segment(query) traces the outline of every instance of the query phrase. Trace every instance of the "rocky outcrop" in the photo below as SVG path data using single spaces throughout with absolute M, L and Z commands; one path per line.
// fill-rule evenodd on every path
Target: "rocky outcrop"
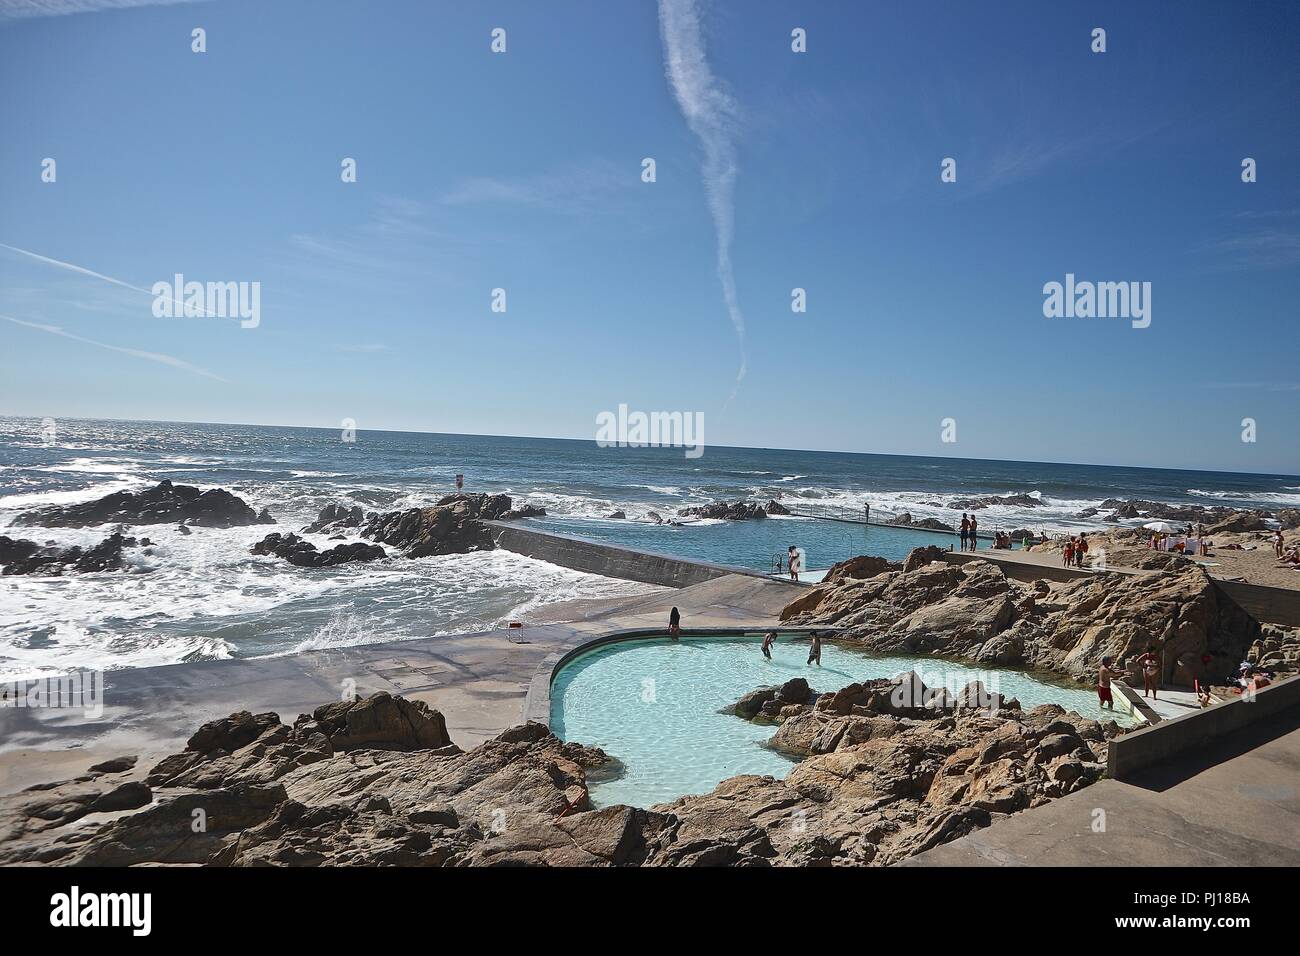
M 304 534 L 325 533 L 333 533 L 362 526 L 367 516 L 360 506 L 349 506 L 339 503 L 328 505 L 319 512 L 317 519 L 302 529 Z
M 1029 494 L 1021 493 L 1006 495 L 988 495 L 959 498 L 947 502 L 946 508 L 965 511 L 980 510 L 991 506 L 1004 505 L 1029 508 L 1040 507 L 1045 503 L 1042 499 Z
M 787 515 L 791 512 L 775 500 L 771 500 L 765 505 L 750 501 L 724 502 L 716 502 L 708 505 L 684 508 L 678 512 L 679 516 L 712 519 L 741 520 L 760 519 L 772 515 Z
M 502 519 L 511 509 L 511 499 L 508 495 L 458 494 L 445 497 L 432 507 L 411 509 L 375 515 L 367 522 L 362 531 L 363 536 L 400 548 L 407 556 L 412 558 L 492 549 L 496 545 L 484 521 Z
M 268 511 L 256 512 L 240 498 L 221 488 L 202 490 L 189 485 L 174 485 L 167 479 L 152 488 L 139 492 L 117 492 L 94 501 L 62 506 L 50 506 L 21 514 L 13 522 L 14 526 L 30 526 L 75 528 L 112 523 L 129 525 L 144 524 L 185 523 L 192 526 L 222 528 L 275 523 Z
M 147 547 L 152 543 L 148 538 L 138 539 L 114 533 L 93 547 L 83 549 L 77 546 L 62 548 L 51 545 L 42 546 L 33 541 L 0 536 L 0 574 L 58 576 L 68 572 L 85 573 L 121 570 L 127 566 L 123 553 L 124 548 Z
M 773 722 L 789 715 L 788 708 L 798 711 L 802 706 L 817 698 L 817 693 L 811 689 L 804 678 L 793 678 L 781 685 L 760 688 L 745 695 L 730 708 L 730 712 L 742 719 L 759 722 Z
M 525 504 L 519 508 L 509 510 L 502 514 L 500 520 L 512 520 L 525 518 L 544 517 L 547 515 L 545 508 L 529 504 Z
M 874 650 L 959 656 L 996 666 L 1029 666 L 1056 671 L 1091 683 L 1103 655 L 1132 662 L 1153 642 L 1162 647 L 1166 681 L 1182 685 L 1226 678 L 1260 634 L 1260 624 L 1220 593 L 1204 570 L 1190 563 L 1167 572 L 1138 576 L 1099 574 L 1053 587 L 1042 581 L 1029 585 L 1012 582 L 991 562 L 973 561 L 957 566 L 940 562 L 918 563 L 915 551 L 901 571 L 820 585 L 783 610 L 782 621 L 805 626 L 835 626 L 841 639 L 854 639 Z
M 747 866 L 891 863 L 1088 784 L 1102 773 L 1107 739 L 1117 731 L 1050 705 L 1025 712 L 998 697 L 981 709 L 945 694 L 946 707 L 903 706 L 888 682 L 870 682 L 817 698 L 801 680 L 778 688 L 791 712 L 777 733 L 806 755 L 785 781 L 750 775 L 726 779 L 711 792 L 646 809 L 619 806 L 591 809 L 586 780 L 612 762 L 600 750 L 560 741 L 539 723 L 519 725 L 465 753 L 449 741 L 441 715 L 422 704 L 385 694 L 327 705 L 287 726 L 276 715 L 241 712 L 200 726 L 182 752 L 163 759 L 141 783 L 98 773 L 0 798 L 0 863 L 118 866 L 155 864 L 429 866 Z M 899 682 L 914 704 L 934 697 L 909 674 Z M 129 770 L 126 757 L 112 765 Z
M 1268 529 L 1268 525 L 1263 516 L 1256 512 L 1237 512 L 1215 523 L 1206 529 L 1206 534 L 1217 534 L 1235 532 L 1263 531 Z
M 910 512 L 904 511 L 885 522 L 890 525 L 948 532 L 956 532 L 954 527 L 935 518 L 915 519 Z
M 353 561 L 366 562 L 388 557 L 382 546 L 359 542 L 341 544 L 323 551 L 318 549 L 314 544 L 292 533 L 272 533 L 252 546 L 250 553 L 256 555 L 272 555 L 285 559 L 296 566 L 314 568 L 332 567 Z
M 1103 775 L 1108 738 L 1119 731 L 1049 704 L 1023 713 L 1013 701 L 998 709 L 965 708 L 920 710 L 917 716 L 900 717 L 857 707 L 849 714 L 838 714 L 828 702 L 859 691 L 846 688 L 783 722 L 773 741 L 804 757 L 784 780 L 750 775 L 726 779 L 709 794 L 686 797 L 651 809 L 701 829 L 726 821 L 726 834 L 745 833 L 750 826 L 767 839 L 761 859 L 778 865 L 888 865 L 988 825 L 1006 814 L 1028 809 L 1088 785 Z
M 891 570 L 898 570 L 901 566 L 886 559 L 874 556 L 864 555 L 840 561 L 830 567 L 824 576 L 821 583 L 832 583 L 851 578 L 866 579 Z

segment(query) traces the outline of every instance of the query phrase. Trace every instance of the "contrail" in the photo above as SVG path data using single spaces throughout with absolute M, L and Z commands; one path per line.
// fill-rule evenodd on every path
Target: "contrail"
M 104 349 L 156 362 L 207 377 L 226 384 L 230 384 L 228 380 L 209 371 L 169 355 L 124 347 L 116 346 L 66 332 L 61 327 L 25 321 L 1 314 L 0 319 L 18 325 L 38 330 L 63 337 L 78 342 L 95 346 Z
M 155 298 L 154 292 L 113 277 L 61 260 L 56 259 L 6 244 L 0 242 L 0 248 L 8 250 L 60 268 L 99 279 L 126 289 L 143 293 Z M 206 317 L 221 317 L 203 307 L 195 306 L 194 309 L 200 312 Z M 185 303 L 172 297 L 168 297 L 170 301 L 182 310 L 186 309 Z
M 734 137 L 736 107 L 733 100 L 713 74 L 706 59 L 697 0 L 659 0 L 659 20 L 665 59 L 666 76 L 689 127 L 704 147 L 703 178 L 717 237 L 717 267 L 729 316 L 736 333 L 740 352 L 740 366 L 728 403 L 733 399 L 746 372 L 745 322 L 738 304 L 730 251 L 734 232 L 734 191 L 737 172 Z

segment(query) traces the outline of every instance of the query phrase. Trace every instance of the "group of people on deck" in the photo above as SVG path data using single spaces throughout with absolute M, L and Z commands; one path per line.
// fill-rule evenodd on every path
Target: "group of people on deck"
M 1068 567 L 1073 566 L 1079 568 L 1083 568 L 1089 547 L 1086 533 L 1081 533 L 1077 536 L 1071 536 L 1065 544 L 1063 550 L 1063 564 Z

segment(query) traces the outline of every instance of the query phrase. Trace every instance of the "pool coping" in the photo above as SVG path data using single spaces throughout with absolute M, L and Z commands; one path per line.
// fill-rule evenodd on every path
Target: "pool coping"
M 531 680 L 525 700 L 523 718 L 524 722 L 536 722 L 550 728 L 552 683 L 562 669 L 575 658 L 605 645 L 629 641 L 669 637 L 662 627 L 619 629 L 601 634 L 573 647 L 553 652 L 542 659 Z M 688 628 L 681 631 L 682 636 L 707 637 L 712 636 L 729 637 L 761 634 L 773 629 L 779 633 L 809 633 L 816 631 L 835 637 L 841 632 L 841 628 L 806 626 L 774 627 L 724 627 Z

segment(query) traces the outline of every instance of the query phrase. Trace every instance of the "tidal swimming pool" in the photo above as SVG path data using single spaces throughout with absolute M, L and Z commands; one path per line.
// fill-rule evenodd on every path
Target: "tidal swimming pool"
M 708 792 L 722 780 L 740 774 L 767 774 L 783 779 L 796 762 L 764 746 L 776 726 L 755 724 L 719 711 L 752 690 L 802 675 L 817 692 L 835 691 L 851 683 L 916 671 L 927 686 L 957 690 L 976 678 L 1001 695 L 1018 699 L 1025 710 L 1044 703 L 1055 703 L 1085 716 L 1131 725 L 1135 720 L 1122 709 L 1102 710 L 1092 689 L 1056 683 L 1019 671 L 981 669 L 930 657 L 870 654 L 850 646 L 826 642 L 820 667 L 806 664 L 807 640 L 790 636 L 779 639 L 770 661 L 761 656 L 760 637 L 691 635 L 674 644 L 666 638 L 636 639 L 604 645 L 569 661 L 553 679 L 551 694 L 551 726 L 557 737 L 599 747 L 622 761 L 627 771 L 616 779 L 590 783 L 591 800 L 598 806 L 621 804 L 646 807 L 685 795 Z

